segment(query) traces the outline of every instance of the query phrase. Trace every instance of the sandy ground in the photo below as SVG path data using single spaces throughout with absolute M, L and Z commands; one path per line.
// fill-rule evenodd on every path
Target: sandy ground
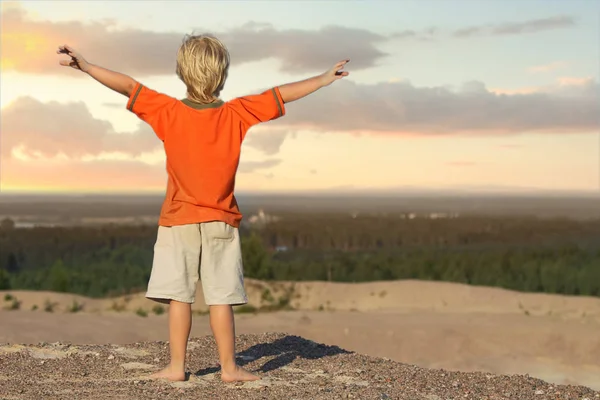
M 280 296 L 290 295 L 295 311 L 263 312 L 256 314 L 237 314 L 238 332 L 244 334 L 260 334 L 264 332 L 284 332 L 376 357 L 387 357 L 393 360 L 428 368 L 440 368 L 457 371 L 480 371 L 498 374 L 527 374 L 558 384 L 579 384 L 600 390 L 600 299 L 590 298 L 518 293 L 504 290 L 444 283 L 407 281 L 363 284 L 335 284 L 310 282 L 299 284 L 269 284 L 248 280 L 247 285 L 252 304 L 257 307 L 277 303 Z M 143 341 L 167 340 L 167 317 L 154 315 L 151 310 L 154 304 L 144 299 L 142 294 L 117 299 L 95 300 L 64 294 L 36 292 L 10 292 L 20 303 L 19 310 L 0 310 L 0 343 L 70 342 L 76 344 L 124 344 Z M 207 315 L 196 315 L 191 336 L 200 337 L 210 334 Z M 66 312 L 74 300 L 84 308 L 76 313 Z M 205 308 L 200 294 L 195 308 L 200 314 Z M 44 312 L 44 303 L 54 303 L 53 312 Z M 148 311 L 148 317 L 142 317 L 132 312 L 140 309 Z M 38 305 L 37 311 L 30 311 L 34 305 Z M 5 308 L 13 303 L 4 301 Z
M 532 399 L 595 400 L 600 398 L 600 393 L 580 386 L 557 386 L 526 376 L 495 376 L 483 373 L 461 373 L 427 369 L 348 352 L 338 347 L 326 346 L 298 337 L 281 334 L 262 334 L 239 337 L 239 362 L 262 377 L 259 381 L 242 384 L 223 384 L 219 378 L 219 370 L 214 361 L 216 350 L 210 337 L 191 339 L 188 365 L 190 372 L 186 381 L 174 383 L 147 379 L 148 374 L 167 358 L 167 344 L 163 342 L 141 343 L 125 346 L 107 345 L 85 346 L 70 346 L 59 343 L 39 346 L 0 346 L 0 399 L 180 399 L 184 398 L 221 399 L 402 399 L 409 400 L 476 399 L 498 400 L 503 399 Z
M 277 304 L 282 297 L 290 297 L 292 308 L 299 310 L 375 311 L 376 310 L 435 311 L 450 313 L 525 314 L 536 316 L 553 316 L 561 319 L 592 320 L 600 323 L 600 298 L 577 296 L 565 296 L 516 292 L 497 288 L 481 287 L 442 282 L 415 281 L 409 280 L 351 284 L 320 282 L 279 282 L 269 283 L 248 279 L 245 282 L 250 304 L 257 307 Z M 30 310 L 34 305 L 42 309 L 46 303 L 55 304 L 54 311 L 63 311 L 72 306 L 74 301 L 83 306 L 83 310 L 89 312 L 100 312 L 117 308 L 136 310 L 140 308 L 150 311 L 155 304 L 144 298 L 143 293 L 111 299 L 93 299 L 70 294 L 34 291 L 0 291 L 2 297 L 7 293 L 13 294 L 21 303 L 21 310 Z M 194 307 L 195 311 L 206 311 L 201 283 L 199 283 Z

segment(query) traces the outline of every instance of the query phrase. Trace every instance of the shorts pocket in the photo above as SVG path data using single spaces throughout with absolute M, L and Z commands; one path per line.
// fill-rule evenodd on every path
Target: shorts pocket
M 213 240 L 225 240 L 230 241 L 234 239 L 235 235 L 235 230 L 238 229 L 232 226 L 220 221 L 215 221 L 213 222 L 203 223 L 204 227 L 203 234 L 207 236 L 206 239 Z
M 158 248 L 171 247 L 171 249 L 174 245 L 173 232 L 171 227 L 159 226 L 155 243 L 154 248 Z

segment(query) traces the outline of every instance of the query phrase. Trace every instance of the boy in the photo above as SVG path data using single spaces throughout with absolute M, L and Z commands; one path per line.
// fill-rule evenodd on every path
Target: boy
M 242 97 L 224 103 L 219 97 L 227 77 L 229 66 L 229 50 L 216 38 L 209 35 L 185 36 L 177 55 L 176 73 L 187 87 L 187 97 L 181 101 L 150 89 L 128 76 L 88 63 L 78 52 L 66 45 L 60 46 L 58 52 L 68 55 L 70 60 L 60 60 L 60 65 L 74 68 L 86 73 L 107 87 L 128 97 L 127 109 L 151 126 L 165 147 L 168 178 L 166 195 L 161 211 L 152 269 L 146 298 L 169 304 L 170 365 L 151 377 L 180 381 L 185 379 L 185 356 L 192 320 L 191 305 L 194 301 L 199 267 L 205 300 L 210 309 L 210 323 L 218 348 L 223 382 L 256 380 L 260 378 L 237 366 L 235 359 L 235 334 L 233 306 L 247 303 L 243 282 L 242 258 L 238 228 L 242 217 L 233 192 L 242 143 L 249 128 L 257 124 L 281 117 L 285 112 L 284 104 L 300 99 L 347 75 L 342 69 L 349 60 L 340 61 L 329 71 L 309 79 L 273 88 L 261 94 Z

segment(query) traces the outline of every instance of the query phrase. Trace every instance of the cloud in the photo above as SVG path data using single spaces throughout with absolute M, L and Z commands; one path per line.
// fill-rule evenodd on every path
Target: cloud
M 262 152 L 266 155 L 273 155 L 278 153 L 284 141 L 291 133 L 288 129 L 266 128 L 261 127 L 257 129 L 252 129 L 247 135 L 245 139 L 245 144 L 249 147 L 253 148 Z
M 164 190 L 167 181 L 164 165 L 152 165 L 130 160 L 104 160 L 84 161 L 75 159 L 51 160 L 42 158 L 29 161 L 25 161 L 13 158 L 9 159 L 2 158 L 1 179 L 3 190 L 12 189 L 32 189 L 43 190 L 64 188 L 73 191 L 97 191 L 108 190 L 131 191 L 135 186 L 135 190 Z
M 349 81 L 343 81 L 315 94 L 310 100 L 289 104 L 287 117 L 277 122 L 282 126 L 323 131 L 333 131 L 431 135 L 436 134 L 499 134 L 533 132 L 560 133 L 598 131 L 597 109 L 600 85 L 592 79 L 581 81 L 571 81 L 523 94 L 499 94 L 488 90 L 482 82 L 467 82 L 458 91 L 444 87 L 417 87 L 407 82 L 390 82 L 368 85 L 359 84 Z
M 175 56 L 185 32 L 155 32 L 148 30 L 130 28 L 124 29 L 117 27 L 114 21 L 98 21 L 84 24 L 78 21 L 58 22 L 30 20 L 23 9 L 10 8 L 2 13 L 2 69 L 35 74 L 66 74 L 58 65 L 58 56 L 54 53 L 57 46 L 66 43 L 81 51 L 88 60 L 137 77 L 171 74 L 175 73 Z M 387 54 L 377 47 L 393 38 L 362 29 L 333 26 L 324 27 L 318 30 L 283 29 L 279 30 L 268 24 L 249 23 L 232 30 L 214 33 L 225 42 L 231 53 L 233 65 L 273 58 L 281 61 L 281 69 L 287 72 L 297 73 L 324 70 L 340 59 L 349 58 L 353 60 L 353 70 L 360 70 L 374 66 Z
M 454 167 L 471 167 L 476 166 L 479 164 L 478 163 L 470 161 L 450 161 L 452 162 L 447 162 L 446 165 Z
M 25 181 L 30 188 L 69 188 L 73 190 L 129 190 L 134 183 L 137 188 L 152 190 L 163 190 L 166 180 L 164 151 L 161 143 L 148 125 L 142 122 L 134 132 L 117 133 L 108 121 L 94 118 L 83 102 L 60 103 L 56 102 L 44 103 L 29 97 L 21 97 L 2 109 L 0 121 L 1 178 L 2 188 L 18 188 Z M 238 169 L 243 173 L 252 173 L 256 171 L 265 171 L 279 164 L 280 159 L 268 159 L 263 161 L 242 161 Z M 264 140 L 261 146 L 265 146 L 269 153 L 277 152 Z
M 569 28 L 576 25 L 576 19 L 570 16 L 559 15 L 550 17 L 538 19 L 534 19 L 520 22 L 508 22 L 497 24 L 489 24 L 469 27 L 460 29 L 453 32 L 453 37 L 466 38 L 476 36 L 489 36 L 512 35 L 533 33 L 550 30 Z
M 83 101 L 66 103 L 52 102 L 44 103 L 29 97 L 20 97 L 3 109 L 0 120 L 0 148 L 3 159 L 16 158 L 25 161 L 42 160 L 123 161 L 138 161 L 143 163 L 164 165 L 164 153 L 162 149 L 162 143 L 147 124 L 140 122 L 138 128 L 132 132 L 116 132 L 110 122 L 94 118 Z M 290 132 L 282 129 L 261 127 L 248 133 L 247 145 L 269 155 L 278 153 L 281 145 Z M 273 159 L 259 162 L 241 162 L 240 171 L 249 173 L 275 166 L 282 161 Z M 129 112 L 123 109 L 123 113 Z
M 495 135 L 531 132 L 561 133 L 578 132 L 598 132 L 597 106 L 599 99 L 599 85 L 594 79 L 560 78 L 558 84 L 522 94 L 501 94 L 490 91 L 481 82 L 468 82 L 456 91 L 446 87 L 417 87 L 407 82 L 388 82 L 367 85 L 344 80 L 316 93 L 311 98 L 289 104 L 286 117 L 248 132 L 246 145 L 270 156 L 277 154 L 285 140 L 301 130 L 312 130 L 318 132 L 342 132 L 358 134 L 419 135 L 448 135 L 452 134 Z M 134 132 L 116 133 L 110 122 L 95 118 L 83 102 L 58 103 L 52 102 L 44 103 L 29 97 L 17 99 L 2 109 L 0 124 L 2 158 L 20 157 L 20 159 L 59 158 L 90 160 L 96 159 L 111 160 L 137 159 L 141 162 L 160 163 L 161 144 L 149 126 L 142 122 Z M 249 162 L 240 167 L 240 172 L 251 172 L 276 166 L 281 160 L 270 159 L 259 163 Z
M 239 173 L 252 173 L 257 171 L 271 168 L 276 166 L 280 164 L 282 160 L 278 159 L 269 159 L 261 161 L 248 161 L 241 163 L 238 169 Z
M 413 39 L 423 41 L 429 41 L 434 39 L 438 32 L 438 28 L 433 27 L 431 28 L 419 31 L 411 30 L 405 30 L 393 33 L 392 33 L 391 37 L 395 39 Z
M 17 6 L 2 9 L 2 70 L 33 74 L 64 75 L 66 71 L 58 66 L 58 56 L 54 53 L 57 46 L 66 43 L 81 51 L 88 60 L 140 78 L 148 76 L 173 74 L 175 70 L 175 56 L 184 34 L 190 32 L 159 32 L 143 29 L 120 27 L 114 20 L 103 20 L 86 23 L 76 21 L 56 22 L 30 19 L 24 9 Z M 377 66 L 388 54 L 380 47 L 393 41 L 404 40 L 429 41 L 443 34 L 443 30 L 436 26 L 418 31 L 407 29 L 387 35 L 383 35 L 364 29 L 339 26 L 326 26 L 316 30 L 290 29 L 277 29 L 270 24 L 250 22 L 233 29 L 213 33 L 224 41 L 230 50 L 233 66 L 272 58 L 280 61 L 280 70 L 291 73 L 306 73 L 324 70 L 340 59 L 351 58 L 353 72 Z M 568 27 L 575 24 L 575 20 L 568 16 L 555 16 L 542 19 L 477 26 L 456 30 L 450 36 L 462 38 L 483 35 L 521 34 Z M 74 76 L 84 76 L 71 71 Z M 202 32 L 199 26 L 196 32 Z
M 518 149 L 523 148 L 523 145 L 517 144 L 502 144 L 497 146 L 499 147 L 499 148 L 507 150 L 514 150 Z
M 558 61 L 547 64 L 530 67 L 528 70 L 531 73 L 544 73 L 562 69 L 567 66 L 567 62 Z
M 593 81 L 593 79 L 589 77 L 585 78 L 577 77 L 559 77 L 557 80 L 560 86 L 564 87 L 573 86 L 577 87 L 578 86 L 585 86 L 589 85 L 590 81 Z
M 26 155 L 30 157 L 54 157 L 61 154 L 71 157 L 80 158 L 86 156 L 109 152 L 121 152 L 134 156 L 138 156 L 145 152 L 150 152 L 159 148 L 162 144 L 148 125 L 140 122 L 138 129 L 133 132 L 117 133 L 110 122 L 94 118 L 83 102 L 60 103 L 56 102 L 43 103 L 31 97 L 20 97 L 3 109 L 0 122 L 1 138 L 1 157 L 11 157 L 14 148 L 23 148 Z
M 100 191 L 111 190 L 128 192 L 136 190 L 164 191 L 167 180 L 166 170 L 164 164 L 164 153 L 158 162 L 151 163 L 143 162 L 138 159 L 125 158 L 119 159 L 106 158 L 102 156 L 86 159 L 63 156 L 49 158 L 42 156 L 32 158 L 22 157 L 16 149 L 17 157 L 7 158 L 3 157 L 0 161 L 0 189 L 5 190 L 46 190 L 67 189 L 71 191 Z M 242 161 L 238 170 L 242 173 L 253 173 L 259 170 L 258 174 L 270 179 L 275 175 L 268 170 L 282 161 L 274 158 L 262 161 Z
M 0 189 L 5 190 L 23 190 L 31 189 L 42 190 L 65 189 L 72 191 L 98 191 L 109 190 L 124 191 L 141 190 L 164 191 L 167 180 L 166 170 L 164 166 L 164 162 L 151 164 L 129 159 L 94 159 L 87 161 L 80 159 L 61 157 L 50 159 L 42 157 L 29 160 L 14 158 L 3 158 L 0 162 L 1 181 Z M 241 173 L 265 172 L 269 169 L 279 164 L 282 160 L 267 160 L 263 161 L 242 161 L 239 168 Z M 273 178 L 273 173 L 263 174 L 267 178 Z

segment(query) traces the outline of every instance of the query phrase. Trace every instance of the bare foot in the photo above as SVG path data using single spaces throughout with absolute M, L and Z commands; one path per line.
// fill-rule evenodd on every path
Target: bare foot
M 260 380 L 260 377 L 251 373 L 236 365 L 235 369 L 231 371 L 222 371 L 221 378 L 223 382 L 231 383 L 232 382 L 240 382 L 253 381 Z
M 170 381 L 185 381 L 186 376 L 184 370 L 176 370 L 170 366 L 169 366 L 164 369 L 149 376 L 149 378 L 154 379 L 166 379 Z

